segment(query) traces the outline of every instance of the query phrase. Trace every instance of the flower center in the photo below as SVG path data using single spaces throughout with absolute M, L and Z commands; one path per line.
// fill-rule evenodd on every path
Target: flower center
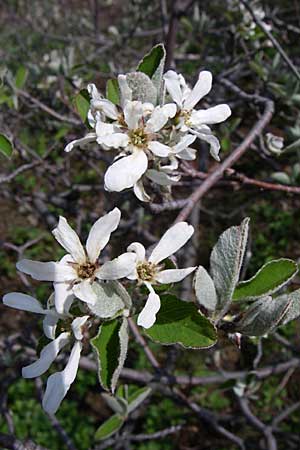
M 78 277 L 82 279 L 85 279 L 92 278 L 96 270 L 99 266 L 97 263 L 93 263 L 87 262 L 85 264 L 79 265 L 76 268 Z
M 155 264 L 148 262 L 142 262 L 137 265 L 137 270 L 138 278 L 143 281 L 152 281 L 157 271 L 157 267 Z
M 138 129 L 130 131 L 129 133 L 129 137 L 132 144 L 137 147 L 142 148 L 144 148 L 146 145 L 148 141 L 148 137 L 143 128 L 138 128 Z
M 183 117 L 185 125 L 187 126 L 191 126 L 192 125 L 190 120 L 191 116 L 191 111 L 186 110 L 182 110 L 181 112 L 181 116 Z

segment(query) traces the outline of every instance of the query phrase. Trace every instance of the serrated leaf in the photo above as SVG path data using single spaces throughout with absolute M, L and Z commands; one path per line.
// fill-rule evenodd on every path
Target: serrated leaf
M 115 79 L 111 79 L 107 81 L 106 88 L 106 96 L 108 100 L 117 105 L 120 104 L 120 93 L 118 83 L 119 82 Z
M 217 317 L 223 317 L 229 308 L 235 288 L 239 280 L 240 271 L 242 266 L 248 238 L 249 218 L 245 218 L 240 226 L 235 226 L 231 227 L 222 233 L 213 249 L 210 259 L 211 273 L 218 296 L 218 302 L 217 309 L 219 312 Z
M 102 396 L 105 400 L 108 406 L 116 413 L 122 416 L 122 417 L 126 417 L 127 416 L 128 404 L 126 400 L 120 397 L 116 397 L 111 395 L 112 394 L 103 393 Z
M 128 399 L 128 410 L 127 408 L 128 414 L 132 412 L 147 398 L 151 392 L 151 388 L 145 387 L 143 388 L 137 389 Z
M 144 332 L 154 341 L 165 345 L 178 344 L 186 348 L 193 348 L 195 349 L 212 347 L 215 343 L 217 338 L 215 328 L 207 318 L 201 315 L 197 309 L 195 304 L 189 302 L 185 302 L 172 295 L 163 295 L 161 298 L 161 308 L 157 314 L 155 324 Z
M 75 108 L 84 123 L 86 121 L 88 112 L 90 108 L 90 100 L 88 92 L 86 89 L 82 89 L 75 97 L 74 100 Z
M 126 75 L 126 79 L 129 87 L 132 91 L 132 101 L 140 101 L 143 103 L 148 102 L 156 104 L 157 96 L 157 90 L 153 83 L 147 75 L 142 72 L 131 72 Z
M 15 78 L 15 85 L 17 89 L 22 89 L 25 84 L 28 75 L 28 71 L 25 66 L 20 66 L 17 71 Z
M 122 312 L 126 308 L 131 308 L 131 299 L 128 293 L 124 287 L 117 281 L 101 282 L 97 281 L 93 283 L 92 288 L 97 296 L 97 300 L 95 304 L 89 304 L 89 309 L 97 316 L 104 319 L 112 318 L 117 314 Z
M 262 266 L 254 276 L 248 280 L 241 282 L 236 288 L 233 295 L 233 300 L 248 299 L 253 299 L 272 294 L 278 290 L 286 284 L 295 276 L 298 271 L 298 267 L 296 263 L 289 259 L 282 258 L 280 259 L 271 261 Z
M 257 300 L 248 308 L 242 318 L 236 325 L 236 331 L 249 336 L 262 336 L 274 330 L 282 321 L 290 308 L 292 301 L 288 296 L 283 296 L 275 298 L 269 297 L 264 297 Z
M 126 359 L 128 344 L 128 330 L 127 319 L 123 318 L 122 323 L 118 318 L 104 323 L 99 327 L 99 331 L 96 337 L 90 340 L 97 357 L 98 369 L 98 375 L 100 383 L 104 389 L 114 392 L 120 373 Z
M 195 274 L 193 282 L 194 287 L 196 296 L 198 303 L 209 311 L 214 311 L 217 305 L 217 296 L 215 287 L 212 279 L 204 267 L 199 266 Z
M 12 158 L 11 157 L 13 153 L 13 147 L 10 141 L 5 135 L 1 134 L 0 135 L 0 151 L 2 154 L 8 158 Z
M 124 418 L 120 416 L 116 414 L 112 416 L 101 425 L 96 432 L 95 437 L 96 440 L 102 440 L 106 439 L 116 433 L 122 426 L 124 422 Z

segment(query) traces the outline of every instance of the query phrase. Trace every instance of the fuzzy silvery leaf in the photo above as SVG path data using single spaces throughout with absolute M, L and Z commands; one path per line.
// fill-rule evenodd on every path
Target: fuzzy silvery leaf
M 130 413 L 134 411 L 149 395 L 151 392 L 151 388 L 145 387 L 143 388 L 137 389 L 128 399 L 128 413 Z
M 195 304 L 193 303 L 180 300 L 173 295 L 162 295 L 160 299 L 161 301 L 161 306 L 156 316 L 156 320 L 154 325 L 146 330 L 146 334 L 155 342 L 165 345 L 178 344 L 185 348 L 208 348 L 214 345 L 217 339 L 216 330 L 210 321 L 199 312 Z
M 132 90 L 132 101 L 141 101 L 142 103 L 149 102 L 155 105 L 157 97 L 157 90 L 153 83 L 147 75 L 142 72 L 131 72 L 126 75 L 126 79 L 130 89 Z
M 107 393 L 103 393 L 102 396 L 107 404 L 114 412 L 119 414 L 125 418 L 128 414 L 128 404 L 126 400 L 122 398 L 113 396 Z
M 248 280 L 241 282 L 234 291 L 233 300 L 248 299 L 253 299 L 269 295 L 277 291 L 290 281 L 298 272 L 298 267 L 296 263 L 289 259 L 282 258 L 280 259 L 271 261 L 262 266 L 254 276 Z
M 115 319 L 104 323 L 99 327 L 99 331 L 96 337 L 91 340 L 91 343 L 97 357 L 98 369 L 98 375 L 100 383 L 104 389 L 114 392 L 119 376 L 127 355 L 128 341 L 128 328 L 127 319 L 124 317 L 122 321 Z
M 124 418 L 117 414 L 116 414 L 112 416 L 101 425 L 96 432 L 95 437 L 96 440 L 102 440 L 106 439 L 116 433 L 122 426 L 125 420 Z
M 291 306 L 291 299 L 287 296 L 281 296 L 273 299 L 270 295 L 257 300 L 247 309 L 242 318 L 236 325 L 235 331 L 237 331 L 243 334 L 251 336 L 262 336 L 274 330 L 283 320 Z
M 282 299 L 281 301 L 285 302 L 286 300 L 290 301 L 290 305 L 286 312 L 284 316 L 281 320 L 280 325 L 284 325 L 293 320 L 297 319 L 300 315 L 300 289 L 297 290 L 291 293 L 285 294 L 276 298 L 275 300 Z
M 193 282 L 196 296 L 198 303 L 209 311 L 214 311 L 217 305 L 217 296 L 215 287 L 212 279 L 204 267 L 199 266 L 195 274 Z
M 165 64 L 166 54 L 165 48 L 163 44 L 159 44 L 154 46 L 150 52 L 144 56 L 142 60 L 139 64 L 137 70 L 144 73 L 149 76 L 157 90 L 158 98 L 158 102 L 162 104 L 163 90 L 163 76 L 164 68 Z
M 96 293 L 97 299 L 96 303 L 88 305 L 93 314 L 101 318 L 106 319 L 111 318 L 122 312 L 126 308 L 131 308 L 131 299 L 125 288 L 117 281 L 101 282 L 95 281 L 92 286 L 93 291 Z
M 218 312 L 217 316 L 221 317 L 226 313 L 230 306 L 235 288 L 239 280 L 239 277 L 246 249 L 248 237 L 249 222 L 250 218 L 245 218 L 240 226 L 235 226 L 231 227 L 222 233 L 213 249 L 210 259 L 211 273 L 216 289 L 218 297 L 218 301 L 217 308 Z

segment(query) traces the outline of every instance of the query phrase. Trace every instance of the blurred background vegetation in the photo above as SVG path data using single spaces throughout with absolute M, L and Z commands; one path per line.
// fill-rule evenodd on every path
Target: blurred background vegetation
M 300 186 L 300 112 L 300 81 L 285 63 L 261 28 L 257 26 L 237 0 L 178 2 L 179 12 L 174 20 L 174 1 L 116 0 L 9 0 L 0 4 L 0 131 L 12 141 L 15 149 L 10 159 L 0 153 L 0 259 L 1 293 L 20 290 L 34 293 L 43 303 L 50 292 L 50 287 L 21 278 L 16 272 L 15 263 L 23 255 L 41 260 L 57 259 L 62 255 L 49 232 L 55 225 L 59 213 L 67 217 L 84 237 L 89 225 L 105 210 L 115 204 L 123 211 L 123 221 L 117 234 L 122 251 L 136 234 L 147 244 L 147 232 L 159 237 L 176 216 L 176 210 L 157 215 L 136 200 L 130 192 L 107 196 L 103 189 L 103 171 L 107 164 L 100 150 L 76 151 L 69 155 L 62 153 L 67 142 L 83 135 L 85 130 L 76 109 L 75 94 L 92 81 L 104 92 L 107 79 L 134 68 L 145 53 L 158 42 L 166 42 L 172 55 L 170 65 L 193 83 L 201 69 L 211 70 L 216 77 L 209 103 L 230 103 L 233 116 L 215 130 L 222 143 L 222 160 L 236 147 L 256 121 L 259 113 L 255 105 L 241 99 L 217 82 L 220 77 L 227 77 L 246 92 L 259 94 L 275 100 L 276 111 L 271 123 L 234 169 L 249 177 L 290 186 Z M 225 180 L 208 193 L 195 212 L 197 226 L 193 257 L 196 263 L 207 266 L 209 253 L 219 234 L 248 215 L 252 221 L 251 257 L 247 266 L 247 276 L 251 276 L 265 261 L 283 256 L 300 260 L 300 196 L 276 190 L 264 190 L 229 179 Z M 7 309 L 0 305 L 0 366 L 1 394 L 8 406 L 15 434 L 19 440 L 29 439 L 51 450 L 64 450 L 68 448 L 41 408 L 34 381 L 20 379 L 20 369 L 26 362 L 21 346 L 35 347 L 41 326 L 32 315 Z M 221 371 L 251 370 L 259 352 L 259 366 L 271 365 L 299 354 L 300 322 L 296 321 L 284 328 L 275 336 L 259 339 L 244 339 L 241 348 L 228 339 L 210 351 L 198 352 L 153 347 L 174 374 L 211 375 Z M 106 448 L 129 448 L 142 450 L 173 449 L 201 449 L 230 450 L 238 447 L 208 428 L 185 408 L 176 406 L 172 400 L 158 390 L 127 423 L 128 433 L 150 433 L 175 425 L 182 425 L 180 432 L 162 439 L 131 443 L 129 447 L 111 446 Z M 56 416 L 78 450 L 95 448 L 94 432 L 111 413 L 101 398 L 96 374 L 82 369 Z M 300 367 L 259 381 L 248 376 L 244 388 L 250 390 L 253 410 L 263 422 L 269 422 L 285 407 L 299 401 Z M 227 427 L 245 440 L 249 449 L 264 448 L 257 433 L 241 418 L 233 389 L 241 386 L 228 383 L 185 388 L 185 392 L 196 402 L 214 412 Z M 264 12 L 262 19 L 299 69 L 300 3 L 296 0 L 249 1 L 258 13 Z M 300 410 L 296 409 L 281 425 L 277 438 L 280 449 L 298 449 L 300 445 L 299 432 Z M 139 370 L 151 369 L 141 350 L 133 344 L 126 366 Z M 280 154 L 274 153 L 267 142 L 266 132 L 282 137 L 288 150 Z M 216 164 L 208 156 L 206 148 L 201 148 L 201 156 L 194 166 L 199 171 L 212 171 Z M 187 196 L 194 184 L 190 180 L 173 192 L 175 199 Z M 0 418 L 0 433 L 10 433 L 9 422 L 3 414 Z M 170 27 L 175 22 L 175 43 L 168 42 Z M 19 348 L 12 347 L 11 336 L 18 336 Z M 298 277 L 292 288 L 300 284 Z

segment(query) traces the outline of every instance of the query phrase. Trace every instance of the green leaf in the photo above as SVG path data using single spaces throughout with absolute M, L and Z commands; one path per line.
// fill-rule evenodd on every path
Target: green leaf
M 114 434 L 120 429 L 124 422 L 124 418 L 120 416 L 116 414 L 112 416 L 101 425 L 96 432 L 95 437 L 96 440 L 102 440 L 106 439 Z
M 204 267 L 199 266 L 195 274 L 193 282 L 196 296 L 198 303 L 209 311 L 214 311 L 217 305 L 217 296 L 215 287 L 213 281 L 208 273 Z
M 127 417 L 128 413 L 127 415 L 128 404 L 126 400 L 120 397 L 116 397 L 111 395 L 112 394 L 104 393 L 103 392 L 102 396 L 105 400 L 108 406 L 112 409 L 114 413 L 116 413 L 122 416 L 123 417 Z
M 109 281 L 104 283 L 97 281 L 92 284 L 92 288 L 98 298 L 95 304 L 88 304 L 89 309 L 97 316 L 103 319 L 111 318 L 122 312 L 126 308 L 131 308 L 131 299 L 128 293 L 124 287 L 117 281 Z
M 289 307 L 286 311 L 285 315 L 281 318 L 280 325 L 284 325 L 293 320 L 297 319 L 300 315 L 300 289 L 298 289 L 291 293 L 285 294 L 276 298 L 275 300 L 278 301 L 284 301 L 282 302 L 288 301 L 289 303 Z
M 127 319 L 124 317 L 122 322 L 117 319 L 112 320 L 104 323 L 99 327 L 99 331 L 96 337 L 91 340 L 91 342 L 97 356 L 98 368 L 98 375 L 100 383 L 104 389 L 114 392 L 120 373 L 126 359 L 128 344 L 128 330 Z
M 253 277 L 246 281 L 240 283 L 236 288 L 233 295 L 233 300 L 247 299 L 248 298 L 254 299 L 263 296 L 269 295 L 277 291 L 294 277 L 298 271 L 298 266 L 293 260 L 281 258 L 283 259 L 274 260 L 266 263 Z
M 186 348 L 208 348 L 215 344 L 217 338 L 215 329 L 209 320 L 200 314 L 195 304 L 189 302 L 185 302 L 172 295 L 163 295 L 161 298 L 161 307 L 157 315 L 155 324 L 144 332 L 154 341 L 164 345 L 179 344 Z
M 162 61 L 164 62 L 166 53 L 163 44 L 159 44 L 155 46 L 154 46 L 148 54 L 146 54 L 139 64 L 137 68 L 137 71 L 142 72 L 149 76 L 151 79 L 159 67 Z
M 111 79 L 107 81 L 106 88 L 106 96 L 108 100 L 117 105 L 120 104 L 120 93 L 117 79 Z
M 12 158 L 11 157 L 13 153 L 13 147 L 10 141 L 5 135 L 1 134 L 0 135 L 0 151 L 2 154 L 8 158 Z
M 90 98 L 87 89 L 83 89 L 75 96 L 74 101 L 76 110 L 81 118 L 84 123 L 86 121 L 88 112 L 90 108 Z
M 153 83 L 147 75 L 141 72 L 131 72 L 126 75 L 126 78 L 128 85 L 132 92 L 132 101 L 140 101 L 143 103 L 149 102 L 155 104 L 157 100 L 157 90 Z
M 145 387 L 144 388 L 140 388 L 135 391 L 134 393 L 129 396 L 128 401 L 128 413 L 132 412 L 147 398 L 151 392 L 151 388 Z
M 20 66 L 17 71 L 15 78 L 15 85 L 17 89 L 22 89 L 25 84 L 26 81 L 28 76 L 28 71 L 24 66 Z
M 234 291 L 239 279 L 240 272 L 246 248 L 248 238 L 249 218 L 243 220 L 240 226 L 235 226 L 231 227 L 222 233 L 213 249 L 210 259 L 211 269 L 211 273 L 216 289 L 218 297 L 218 301 L 217 310 L 219 310 L 217 317 L 223 317 L 229 309 Z

